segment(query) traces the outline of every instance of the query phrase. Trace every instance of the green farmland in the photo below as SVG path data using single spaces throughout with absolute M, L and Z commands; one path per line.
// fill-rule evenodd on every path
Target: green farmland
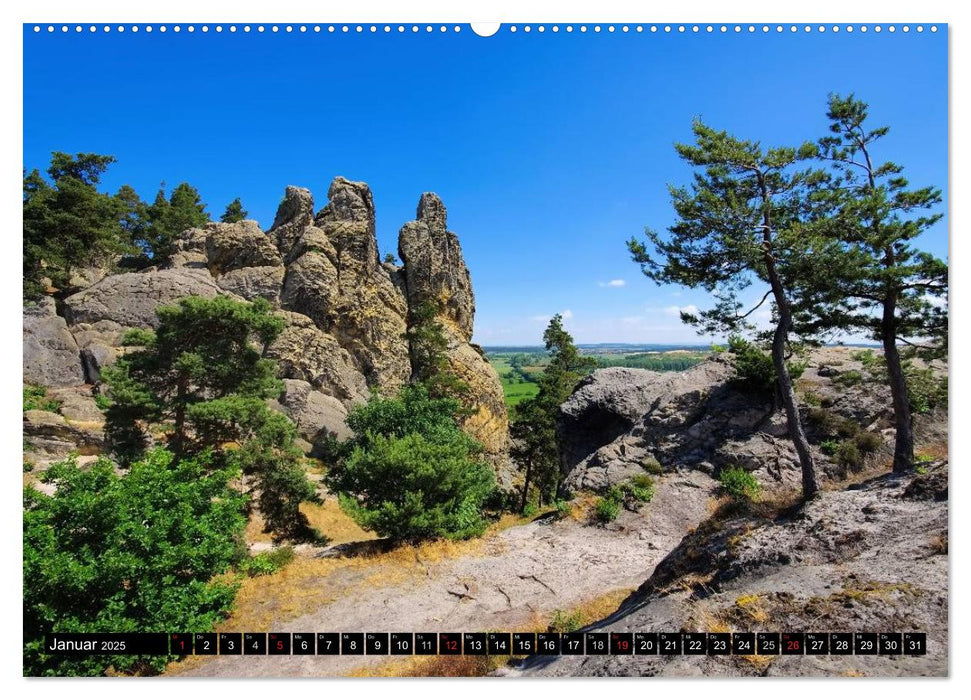
M 538 381 L 549 358 L 541 348 L 486 348 L 486 355 L 501 379 L 506 405 L 511 408 L 538 393 Z M 628 367 L 661 371 L 683 371 L 701 362 L 708 353 L 707 349 L 696 348 L 655 351 L 645 351 L 641 349 L 622 351 L 615 349 L 585 348 L 582 352 L 597 359 L 599 367 Z

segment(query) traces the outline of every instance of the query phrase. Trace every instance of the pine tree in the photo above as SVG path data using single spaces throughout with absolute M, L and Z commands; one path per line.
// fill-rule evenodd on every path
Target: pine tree
M 558 314 L 551 319 L 543 337 L 550 360 L 541 376 L 537 395 L 518 404 L 515 410 L 516 417 L 509 429 L 513 440 L 512 455 L 525 471 L 520 507 L 521 512 L 527 508 L 530 485 L 536 486 L 541 504 L 550 502 L 556 495 L 560 482 L 560 458 L 556 430 L 556 423 L 560 405 L 568 398 L 581 378 L 596 367 L 596 360 L 581 355 L 570 334 L 564 329 L 562 316 Z
M 890 130 L 886 127 L 871 128 L 867 125 L 868 105 L 852 96 L 830 95 L 828 108 L 831 135 L 819 140 L 820 158 L 831 164 L 838 174 L 831 191 L 838 208 L 831 220 L 830 235 L 846 246 L 846 254 L 855 261 L 850 273 L 840 276 L 839 296 L 843 300 L 824 318 L 842 330 L 863 329 L 882 344 L 893 405 L 896 431 L 893 470 L 899 473 L 912 469 L 914 462 L 914 438 L 906 372 L 898 342 L 929 355 L 946 353 L 948 269 L 946 263 L 916 247 L 915 239 L 941 219 L 942 213 L 923 213 L 941 204 L 941 191 L 934 187 L 910 189 L 900 166 L 892 162 L 874 163 L 874 146 Z M 845 300 L 856 302 L 848 308 Z
M 692 125 L 696 144 L 675 144 L 679 156 L 697 169 L 691 187 L 670 188 L 677 219 L 668 238 L 648 229 L 647 236 L 650 247 L 632 238 L 627 247 L 646 276 L 656 282 L 702 288 L 716 296 L 714 307 L 695 314 L 681 312 L 682 320 L 708 333 L 733 333 L 752 328 L 748 317 L 772 298 L 775 321 L 771 349 L 779 393 L 786 414 L 789 432 L 800 462 L 804 497 L 811 498 L 818 492 L 816 468 L 800 419 L 787 359 L 788 347 L 795 320 L 792 292 L 798 288 L 809 309 L 817 302 L 810 292 L 813 280 L 823 284 L 836 270 L 827 267 L 830 260 L 839 260 L 833 245 L 824 241 L 815 228 L 826 211 L 815 211 L 816 192 L 826 181 L 825 173 L 798 167 L 817 153 L 814 145 L 764 149 L 759 143 L 738 139 L 697 121 Z M 761 299 L 746 311 L 738 295 L 755 283 L 765 291 Z
M 23 257 L 25 298 L 35 298 L 47 291 L 42 281 L 46 277 L 54 287 L 60 289 L 67 286 L 73 270 L 87 265 L 104 263 L 115 255 L 131 251 L 131 246 L 121 227 L 122 207 L 120 201 L 97 190 L 101 177 L 110 165 L 115 162 L 115 157 L 86 153 L 70 154 L 53 152 L 46 180 L 37 169 L 23 173 Z
M 237 197 L 226 206 L 224 213 L 220 216 L 220 221 L 224 223 L 236 223 L 245 219 L 248 217 L 248 212 L 243 209 L 240 198 Z
M 208 452 L 215 464 L 233 464 L 256 481 L 264 521 L 278 536 L 301 539 L 313 536 L 298 508 L 300 501 L 316 499 L 315 491 L 303 475 L 294 445 L 295 427 L 286 417 L 267 408 L 266 399 L 279 397 L 281 390 L 274 361 L 262 357 L 264 349 L 282 331 L 283 321 L 272 314 L 268 302 L 260 299 L 248 304 L 220 296 L 215 298 L 185 297 L 174 306 L 158 308 L 159 327 L 154 333 L 142 331 L 128 335 L 126 342 L 142 346 L 127 353 L 103 373 L 112 402 L 107 411 L 106 436 L 123 464 L 139 457 L 147 442 L 146 434 L 153 425 L 167 429 L 167 445 L 176 463 Z

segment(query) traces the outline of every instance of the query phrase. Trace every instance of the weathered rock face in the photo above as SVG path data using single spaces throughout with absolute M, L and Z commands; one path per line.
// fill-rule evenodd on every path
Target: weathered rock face
M 263 298 L 270 302 L 273 307 L 278 308 L 280 304 L 280 291 L 284 280 L 286 269 L 280 264 L 279 266 L 268 266 L 246 267 L 230 271 L 218 277 L 216 281 L 220 288 L 229 293 L 237 295 L 247 300 L 252 301 L 258 298 Z
M 792 517 L 762 518 L 741 515 L 703 524 L 685 538 L 652 572 L 645 571 L 645 582 L 608 617 L 590 627 L 591 631 L 617 633 L 645 630 L 711 631 L 713 621 L 736 632 L 763 631 L 767 619 L 775 629 L 865 632 L 881 629 L 927 630 L 927 654 L 919 656 L 767 656 L 749 663 L 732 656 L 533 656 L 503 675 L 582 676 L 924 676 L 948 675 L 948 512 L 946 500 L 910 498 L 931 479 L 947 486 L 947 464 L 930 466 L 928 475 L 897 478 L 889 474 L 841 491 L 824 491 Z
M 171 304 L 182 297 L 194 295 L 210 298 L 223 292 L 206 269 L 177 268 L 135 273 L 127 273 L 109 276 L 85 290 L 65 299 L 65 316 L 69 324 L 90 323 L 106 320 L 113 321 L 125 327 L 156 328 L 158 321 L 155 310 L 160 305 Z
M 560 441 L 567 488 L 601 489 L 623 480 L 638 472 L 645 461 L 656 459 L 663 464 L 688 464 L 694 466 L 711 459 L 719 446 L 734 436 L 748 435 L 770 408 L 727 386 L 735 374 L 731 360 L 717 358 L 683 372 L 660 373 L 647 370 L 616 368 L 597 370 L 583 381 L 571 397 L 563 404 L 557 430 Z
M 207 228 L 206 248 L 207 262 L 211 273 L 215 276 L 243 268 L 262 267 L 274 267 L 282 265 L 281 257 L 271 238 L 261 230 L 255 221 L 246 220 L 235 223 L 211 223 Z
M 292 379 L 284 379 L 284 389 L 278 401 L 280 408 L 296 425 L 300 436 L 312 446 L 311 455 L 318 456 L 318 451 L 328 439 L 344 440 L 350 437 L 351 433 L 346 424 L 347 410 L 341 402 L 332 396 L 323 393 L 317 390 L 308 382 Z
M 405 281 L 409 305 L 414 310 L 422 304 L 430 302 L 441 308 L 441 317 L 448 320 L 468 343 L 472 337 L 475 303 L 470 274 L 465 264 L 457 235 L 446 229 L 447 212 L 439 197 L 432 193 L 423 193 L 419 201 L 416 220 L 405 224 L 399 234 L 399 256 L 405 264 Z
M 399 232 L 399 254 L 404 264 L 401 271 L 410 309 L 415 310 L 430 303 L 439 311 L 435 319 L 443 325 L 448 344 L 447 357 L 451 371 L 463 380 L 469 387 L 476 413 L 465 420 L 463 427 L 485 446 L 487 452 L 497 456 L 508 449 L 508 419 L 500 380 L 479 347 L 471 344 L 475 306 L 470 274 L 464 260 L 457 235 L 447 230 L 447 210 L 438 196 L 432 193 L 423 193 L 419 201 L 416 220 L 405 224 Z
M 287 323 L 282 333 L 267 349 L 267 356 L 277 361 L 281 374 L 285 377 L 306 382 L 316 390 L 335 398 L 346 407 L 365 402 L 370 394 L 364 376 L 355 368 L 353 359 L 348 351 L 341 347 L 334 337 L 320 330 L 310 318 L 293 312 L 281 312 Z
M 56 314 L 54 299 L 46 298 L 35 306 L 25 307 L 23 314 L 23 381 L 26 383 L 52 387 L 72 386 L 84 383 L 85 379 L 81 358 L 80 350 L 75 339 L 68 330 L 65 320 Z
M 282 294 L 282 307 L 310 317 L 320 329 L 332 335 L 351 355 L 370 385 L 393 393 L 410 378 L 411 368 L 405 339 L 407 306 L 400 291 L 392 281 L 389 272 L 379 263 L 374 224 L 373 200 L 368 186 L 337 177 L 329 189 L 330 202 L 317 215 L 314 226 L 304 229 L 289 251 L 292 261 L 288 266 Z M 276 219 L 288 234 L 298 222 L 286 220 L 281 212 Z M 302 214 L 299 200 L 283 205 Z
M 308 228 L 313 225 L 314 213 L 314 200 L 309 189 L 292 186 L 287 186 L 284 198 L 281 202 L 270 230 L 270 235 L 275 237 L 278 249 L 285 260 L 289 263 L 291 251 L 294 245 Z
M 372 193 L 366 184 L 337 177 L 328 189 L 329 202 L 315 215 L 311 191 L 289 186 L 268 234 L 253 221 L 215 223 L 185 231 L 175 243 L 175 251 L 164 268 L 108 276 L 64 300 L 63 318 L 55 314 L 53 302 L 24 314 L 24 380 L 52 387 L 99 383 L 102 370 L 127 351 L 120 343 L 127 329 L 157 327 L 156 308 L 192 294 L 209 298 L 223 293 L 237 299 L 266 299 L 286 319 L 286 328 L 267 351 L 287 383 L 287 391 L 277 404 L 298 422 L 302 436 L 311 444 L 326 435 L 344 437 L 346 410 L 367 400 L 373 388 L 390 395 L 412 378 L 406 333 L 410 307 L 434 300 L 446 331 L 451 369 L 469 385 L 477 406 L 464 427 L 483 444 L 498 465 L 509 437 L 500 380 L 477 346 L 470 344 L 475 307 L 470 277 L 457 237 L 446 229 L 446 209 L 436 194 L 422 194 L 416 221 L 405 224 L 399 241 L 404 267 L 381 262 L 375 233 L 375 215 Z M 91 406 L 74 406 L 76 416 Z

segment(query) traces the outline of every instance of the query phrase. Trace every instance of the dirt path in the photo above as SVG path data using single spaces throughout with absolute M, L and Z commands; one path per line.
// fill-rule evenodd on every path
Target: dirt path
M 659 479 L 655 499 L 638 514 L 625 512 L 607 527 L 592 526 L 567 519 L 556 522 L 538 521 L 492 534 L 475 553 L 424 565 L 424 576 L 414 576 L 382 586 L 353 585 L 335 600 L 314 606 L 312 596 L 290 619 L 275 619 L 269 631 L 290 632 L 417 632 L 510 630 L 531 624 L 557 610 L 568 610 L 606 593 L 640 585 L 689 529 L 706 517 L 706 497 L 696 490 L 710 491 L 713 481 L 699 472 L 684 472 Z M 347 674 L 365 665 L 387 663 L 391 657 L 334 656 L 244 657 L 200 657 L 170 666 L 169 675 L 253 677 L 334 676 Z M 232 619 L 222 628 L 231 629 Z

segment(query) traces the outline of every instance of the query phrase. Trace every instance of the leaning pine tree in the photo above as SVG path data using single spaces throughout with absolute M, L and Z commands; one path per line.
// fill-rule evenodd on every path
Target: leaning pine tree
M 696 121 L 693 127 L 696 144 L 675 144 L 678 154 L 697 169 L 691 187 L 670 188 L 678 219 L 666 237 L 650 229 L 646 233 L 650 246 L 633 238 L 627 246 L 647 277 L 658 283 L 674 283 L 711 292 L 717 301 L 712 308 L 693 314 L 681 312 L 682 320 L 709 334 L 737 333 L 751 328 L 750 315 L 771 299 L 774 312 L 771 352 L 779 395 L 787 417 L 789 432 L 800 462 L 804 498 L 812 498 L 819 490 L 814 460 L 798 412 L 792 379 L 786 362 L 791 333 L 795 330 L 791 291 L 798 286 L 806 299 L 807 280 L 826 280 L 830 275 L 821 272 L 829 262 L 828 244 L 815 230 L 814 194 L 826 180 L 824 173 L 798 166 L 816 153 L 814 145 L 763 149 L 759 143 L 741 140 Z M 765 292 L 746 310 L 740 295 L 755 283 Z
M 830 135 L 820 140 L 820 158 L 831 163 L 838 174 L 830 191 L 836 202 L 836 211 L 831 220 L 830 233 L 856 261 L 849 275 L 841 275 L 837 306 L 843 306 L 822 317 L 828 324 L 865 331 L 882 343 L 894 410 L 896 432 L 893 471 L 899 473 L 912 469 L 914 462 L 914 438 L 906 375 L 898 343 L 929 356 L 946 353 L 948 264 L 914 246 L 915 239 L 940 220 L 942 213 L 926 213 L 941 202 L 941 191 L 933 187 L 910 189 L 899 165 L 891 162 L 873 163 L 873 145 L 889 131 L 886 127 L 867 127 L 868 106 L 851 95 L 845 98 L 833 94 L 829 100 Z M 853 301 L 848 309 L 845 300 Z

